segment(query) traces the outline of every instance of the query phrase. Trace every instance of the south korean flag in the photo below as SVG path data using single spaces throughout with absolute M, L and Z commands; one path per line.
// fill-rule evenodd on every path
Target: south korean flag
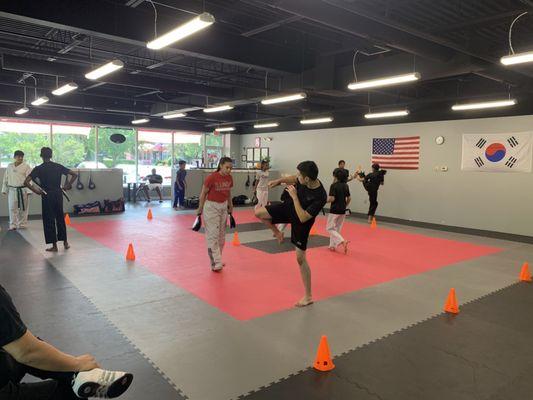
M 508 172 L 531 172 L 532 168 L 532 149 L 533 133 L 511 133 L 509 134 L 489 134 L 485 135 L 469 134 L 463 134 L 462 151 L 462 164 L 461 169 L 467 171 Z

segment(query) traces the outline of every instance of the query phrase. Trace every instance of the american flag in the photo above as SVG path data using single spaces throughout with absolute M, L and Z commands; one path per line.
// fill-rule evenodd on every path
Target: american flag
M 372 163 L 377 163 L 385 169 L 396 169 L 415 170 L 419 168 L 420 136 L 414 137 L 384 138 L 373 138 L 372 151 Z

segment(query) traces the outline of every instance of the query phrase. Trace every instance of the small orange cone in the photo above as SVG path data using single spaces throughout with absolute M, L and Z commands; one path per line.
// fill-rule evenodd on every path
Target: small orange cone
M 135 259 L 135 255 L 132 243 L 130 243 L 128 247 L 127 253 L 126 256 L 126 260 L 130 261 L 134 261 Z
M 311 236 L 319 234 L 318 233 L 318 232 L 315 225 L 313 225 L 311 229 L 310 234 Z
M 69 226 L 71 225 L 71 221 L 68 213 L 66 213 L 65 216 L 65 223 L 68 227 Z
M 147 218 L 148 220 L 152 220 L 153 218 L 152 211 L 153 210 L 149 209 L 147 214 Z
M 459 309 L 454 288 L 451 288 L 449 293 L 444 307 L 444 311 L 450 313 L 457 314 L 459 313 Z
M 525 282 L 532 282 L 532 278 L 531 274 L 529 270 L 529 266 L 527 262 L 524 262 L 520 274 L 520 281 Z
M 236 230 L 234 233 L 232 244 L 234 246 L 239 246 L 241 244 L 239 238 L 238 233 Z
M 327 371 L 334 370 L 335 366 L 332 361 L 330 354 L 329 346 L 328 343 L 327 338 L 324 334 L 321 338 L 320 343 L 318 347 L 316 358 L 314 365 L 314 369 L 321 371 Z
M 371 225 L 371 229 L 373 229 L 377 228 L 377 224 L 376 219 L 374 216 L 372 219 Z

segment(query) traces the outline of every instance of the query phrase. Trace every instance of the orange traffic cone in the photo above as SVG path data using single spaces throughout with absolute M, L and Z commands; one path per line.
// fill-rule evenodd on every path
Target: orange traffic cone
M 444 307 L 444 311 L 450 313 L 457 314 L 459 313 L 459 309 L 454 288 L 451 288 L 449 293 Z
M 153 218 L 152 211 L 153 210 L 149 209 L 147 214 L 147 218 L 148 220 L 152 220 Z
M 529 266 L 527 262 L 524 262 L 520 274 L 520 281 L 525 282 L 530 282 L 532 281 L 532 277 L 530 272 L 529 270 Z
M 374 216 L 372 219 L 371 225 L 371 229 L 373 229 L 377 228 L 377 224 L 376 219 Z
M 71 221 L 68 213 L 66 213 L 65 216 L 65 223 L 68 227 L 69 226 L 71 225 Z
M 313 225 L 311 229 L 310 234 L 311 236 L 316 235 L 318 234 L 317 229 L 315 225 Z
M 321 338 L 320 343 L 318 347 L 316 358 L 314 365 L 314 369 L 321 371 L 329 371 L 335 368 L 335 366 L 332 361 L 328 344 L 327 338 L 324 334 Z
M 135 259 L 135 255 L 132 243 L 131 242 L 128 246 L 128 248 L 126 256 L 126 260 L 130 261 L 134 261 Z
M 232 244 L 234 246 L 239 246 L 241 244 L 239 238 L 238 233 L 236 230 L 234 233 Z

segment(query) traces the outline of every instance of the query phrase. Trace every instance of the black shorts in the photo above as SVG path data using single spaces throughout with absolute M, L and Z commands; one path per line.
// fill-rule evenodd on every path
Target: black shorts
M 307 248 L 308 238 L 315 219 L 313 218 L 305 223 L 301 223 L 297 215 L 292 203 L 283 202 L 264 207 L 272 218 L 272 224 L 291 224 L 291 243 L 301 250 L 305 251 Z

